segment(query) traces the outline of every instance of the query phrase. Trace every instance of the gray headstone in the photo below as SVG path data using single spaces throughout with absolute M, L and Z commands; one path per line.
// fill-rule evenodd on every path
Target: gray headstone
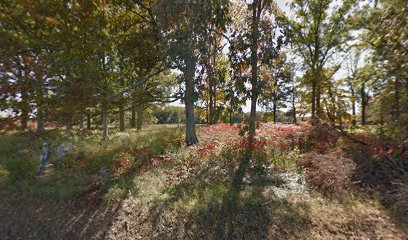
M 67 143 L 65 146 L 65 150 L 66 154 L 71 154 L 73 150 L 73 145 L 71 143 Z
M 38 168 L 37 169 L 37 173 L 40 174 L 44 172 L 46 165 L 50 157 L 50 153 L 49 149 L 50 147 L 49 143 L 45 142 L 42 145 L 40 153 L 40 164 Z
M 57 159 L 60 165 L 64 165 L 65 161 L 65 156 L 73 152 L 73 148 L 71 143 L 67 143 L 65 144 L 59 144 L 56 149 L 56 151 Z
M 59 144 L 56 149 L 56 154 L 58 162 L 61 165 L 63 165 L 65 161 L 65 148 L 63 144 Z

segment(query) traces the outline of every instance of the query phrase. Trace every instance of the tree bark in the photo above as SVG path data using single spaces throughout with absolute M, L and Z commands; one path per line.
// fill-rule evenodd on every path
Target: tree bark
M 320 84 L 321 80 L 319 74 L 318 75 L 318 80 L 316 88 L 316 115 L 320 118 L 322 116 L 321 99 L 321 82 Z
M 252 7 L 252 41 L 250 49 L 251 49 L 251 83 L 252 87 L 251 92 L 251 106 L 250 117 L 249 132 L 250 142 L 255 135 L 256 111 L 258 95 L 258 65 L 257 67 L 258 60 L 258 56 L 257 52 L 258 48 L 258 38 L 259 32 L 258 34 L 259 29 L 258 29 L 260 14 L 261 14 L 258 0 L 253 0 Z
M 218 86 L 214 85 L 213 94 L 214 94 L 213 109 L 213 124 L 217 124 L 218 120 L 218 116 L 219 118 L 216 105 L 217 103 L 217 94 L 216 96 L 217 92 L 216 87 Z
M 295 87 L 294 80 L 292 77 L 292 97 L 291 101 L 292 105 L 293 123 L 297 124 L 296 108 L 296 92 Z
M 102 104 L 102 118 L 103 134 L 103 139 L 106 140 L 107 140 L 109 136 L 108 135 L 108 121 L 107 104 L 105 100 L 104 101 Z
M 231 100 L 231 104 L 230 109 L 231 107 L 230 112 L 230 125 L 233 125 L 233 104 Z
M 90 130 L 91 128 L 91 113 L 89 112 L 87 112 L 87 121 L 86 119 L 87 123 L 87 129 Z
M 207 61 L 208 65 L 208 69 L 209 91 L 209 124 L 212 125 L 214 124 L 215 111 L 214 106 L 214 62 L 213 62 L 211 57 L 212 49 L 211 50 L 212 45 L 210 42 L 209 46 L 208 55 L 208 59 Z
M 134 103 L 132 103 L 131 112 L 131 117 L 130 122 L 131 128 L 136 128 L 136 106 L 135 108 Z
M 186 86 L 185 99 L 186 123 L 186 133 L 185 140 L 187 145 L 190 146 L 198 143 L 195 127 L 194 110 L 194 88 L 195 66 L 195 62 L 193 54 L 191 51 L 191 55 L 186 61 L 186 65 L 184 75 L 185 73 L 185 82 Z
M 313 75 L 312 86 L 312 94 L 311 99 L 312 105 L 311 114 L 312 112 L 312 117 L 314 117 L 316 113 L 316 104 L 315 106 L 316 100 L 315 102 L 316 98 L 316 78 L 315 80 Z
M 119 127 L 120 132 L 124 132 L 125 130 L 125 113 L 123 103 L 120 103 L 119 110 Z
M 143 118 L 144 108 L 144 104 L 140 104 L 138 107 L 137 116 L 137 130 L 141 130 L 143 125 Z
M 400 118 L 400 84 L 398 77 L 396 77 L 394 87 L 395 88 L 394 93 L 394 112 L 393 117 L 395 121 L 399 122 Z
M 28 126 L 30 108 L 29 97 L 28 89 L 29 83 L 29 71 L 28 69 L 21 66 L 19 69 L 19 75 L 22 76 L 21 93 L 21 128 L 22 130 L 26 130 Z M 22 59 L 26 59 L 23 55 Z
M 84 126 L 83 122 L 84 122 L 83 116 L 81 113 L 79 120 L 79 125 L 81 132 L 83 130 Z
M 210 106 L 209 105 L 209 100 L 207 96 L 206 101 L 206 123 L 209 124 L 210 124 L 209 117 L 209 110 Z
M 217 102 L 217 81 L 215 77 L 215 69 L 216 59 L 217 47 L 216 38 L 214 38 L 213 48 L 214 50 L 212 57 L 213 57 L 212 62 L 212 82 L 213 106 L 213 124 L 216 124 L 218 121 Z
M 71 116 L 67 121 L 66 124 L 67 130 L 71 130 L 73 126 L 73 121 Z
M 367 104 L 365 93 L 365 82 L 362 83 L 361 92 L 361 104 L 362 102 L 361 117 L 362 125 L 366 125 L 366 102 Z
M 273 115 L 274 123 L 277 123 L 277 108 L 276 99 L 273 104 Z
M 211 126 L 214 122 L 214 114 L 213 99 L 212 80 L 210 80 L 209 87 L 209 96 L 210 94 L 209 103 L 209 123 Z
M 123 107 L 123 103 L 120 103 L 119 106 L 119 130 L 120 132 L 124 132 L 125 130 L 125 108 Z
M 37 106 L 37 131 L 38 133 L 42 133 L 44 130 L 44 114 L 42 108 L 43 107 Z
M 21 101 L 22 106 L 21 111 L 21 128 L 22 130 L 26 130 L 27 128 L 29 118 L 29 114 L 30 108 L 28 101 L 28 95 L 26 90 L 24 86 L 22 87 L 21 96 L 22 100 Z
M 122 93 L 121 95 L 121 99 L 119 107 L 119 127 L 120 132 L 124 132 L 125 130 L 125 117 L 124 102 L 124 98 Z M 124 79 L 122 78 L 121 77 L 120 82 L 122 87 L 126 86 L 125 85 Z
M 37 132 L 41 133 L 42 132 L 44 131 L 44 110 L 43 112 L 44 104 L 44 90 L 43 85 L 45 81 L 45 77 L 41 66 L 36 66 L 34 69 L 34 73 L 37 81 L 36 86 L 36 95 L 35 100 L 37 104 Z
M 355 127 L 357 123 L 356 120 L 356 100 L 354 88 L 350 83 L 351 92 L 352 98 L 351 96 L 352 106 L 352 126 Z

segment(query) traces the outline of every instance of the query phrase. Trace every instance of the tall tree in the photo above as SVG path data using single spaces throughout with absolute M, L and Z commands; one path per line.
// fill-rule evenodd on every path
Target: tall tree
M 209 30 L 223 31 L 228 20 L 227 16 L 229 4 L 228 0 L 212 0 L 200 2 L 196 1 L 181 2 L 174 0 L 161 0 L 158 5 L 158 15 L 160 19 L 160 25 L 166 53 L 171 67 L 180 70 L 183 74 L 183 82 L 185 87 L 184 98 L 186 113 L 186 135 L 185 140 L 187 145 L 195 145 L 198 141 L 195 128 L 194 113 L 194 105 L 198 98 L 196 90 L 197 82 L 201 79 L 196 77 L 197 69 L 197 64 L 200 58 L 204 56 L 208 50 L 205 47 Z
M 323 82 L 329 80 L 324 78 L 323 70 L 336 54 L 350 38 L 350 31 L 348 23 L 349 13 L 353 6 L 354 1 L 347 0 L 338 5 L 335 0 L 295 0 L 290 4 L 293 14 L 288 22 L 291 27 L 289 36 L 293 45 L 303 60 L 308 72 L 308 81 L 310 81 L 311 95 L 311 115 L 313 116 L 317 114 L 320 118 L 323 113 L 321 103 L 321 95 L 323 91 L 322 86 Z
M 391 121 L 397 126 L 400 124 L 401 114 L 407 115 L 408 111 L 407 107 L 408 104 L 402 104 L 402 102 L 408 103 L 408 65 L 405 63 L 408 56 L 407 33 L 407 27 L 408 22 L 407 17 L 408 13 L 406 1 L 402 0 L 393 1 L 385 0 L 363 3 L 361 8 L 355 15 L 354 22 L 360 32 L 360 38 L 362 42 L 371 52 L 371 62 L 384 71 L 383 84 L 381 88 L 381 93 L 386 98 L 392 95 L 390 106 Z

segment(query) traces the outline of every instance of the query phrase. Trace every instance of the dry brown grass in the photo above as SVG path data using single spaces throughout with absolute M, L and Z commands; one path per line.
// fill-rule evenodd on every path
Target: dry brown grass
M 396 185 L 396 190 L 394 194 L 391 194 L 391 197 L 394 198 L 395 202 L 395 209 L 401 216 L 405 216 L 406 219 L 408 215 L 408 179 L 405 179 L 405 180 L 394 183 L 395 187 Z
M 335 196 L 344 196 L 351 186 L 351 177 L 355 169 L 355 163 L 351 159 L 344 157 L 344 152 L 338 148 L 324 154 L 313 152 L 306 153 L 298 163 L 307 170 L 307 181 L 310 186 L 316 188 L 325 194 Z

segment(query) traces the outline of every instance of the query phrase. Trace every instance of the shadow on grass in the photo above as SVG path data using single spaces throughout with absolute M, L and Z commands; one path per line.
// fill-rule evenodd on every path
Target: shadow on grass
M 58 202 L 51 200 L 41 200 L 37 199 L 31 200 L 24 199 L 11 201 L 1 196 L 0 210 L 2 214 L 0 214 L 0 239 L 74 239 L 102 239 L 106 230 L 112 226 L 116 213 L 120 208 L 120 202 L 109 203 L 104 203 L 98 200 L 87 202 L 77 199 L 73 199 L 66 202 Z
M 129 172 L 117 178 L 110 178 L 102 181 L 98 176 L 98 172 L 101 167 L 108 167 L 114 163 L 116 154 L 132 148 L 139 149 L 141 145 L 145 145 L 148 152 L 143 155 L 136 155 L 135 164 L 145 164 L 151 156 L 162 153 L 164 147 L 177 143 L 178 138 L 174 138 L 178 133 L 172 128 L 165 131 L 155 131 L 154 135 L 150 132 L 122 137 L 100 144 L 98 139 L 94 140 L 92 133 L 74 141 L 74 146 L 78 151 L 72 157 L 75 164 L 63 169 L 56 169 L 49 174 L 38 177 L 33 176 L 34 168 L 28 169 L 31 173 L 15 179 L 10 179 L 6 173 L 0 184 L 0 239 L 104 239 L 106 234 L 116 223 L 116 218 L 123 202 L 128 196 L 130 191 L 137 191 L 134 183 L 135 171 Z M 1 138 L 7 145 L 0 146 L 0 152 L 3 157 L 0 161 L 0 166 L 4 160 L 15 161 L 21 158 L 26 161 L 37 162 L 36 147 L 44 139 L 36 139 L 28 141 L 26 136 L 22 137 L 18 135 Z M 56 136 L 46 136 L 52 141 L 62 141 Z M 10 150 L 7 146 L 17 146 Z M 21 141 L 25 144 L 15 145 Z M 82 166 L 82 161 L 88 164 Z M 166 142 L 162 144 L 170 138 L 171 142 Z M 15 152 L 20 154 L 15 156 Z
M 368 152 L 359 150 L 361 151 L 348 151 L 356 164 L 356 169 L 353 178 L 359 188 L 357 189 L 358 194 L 365 193 L 378 199 L 380 203 L 388 209 L 391 216 L 396 224 L 408 235 L 408 159 L 403 156 L 399 158 L 387 159 L 388 158 L 376 159 L 370 157 Z
M 274 196 L 265 194 L 265 189 L 272 184 L 279 184 L 279 180 L 269 175 L 266 170 L 261 167 L 254 166 L 250 154 L 246 153 L 241 156 L 236 170 L 223 181 L 215 180 L 210 180 L 204 176 L 194 180 L 193 186 L 184 186 L 174 191 L 166 203 L 156 203 L 153 208 L 154 215 L 152 225 L 157 226 L 163 218 L 163 213 L 174 205 L 182 210 L 177 213 L 179 219 L 185 219 L 178 224 L 179 228 L 176 239 L 286 239 L 296 236 L 306 238 L 311 222 L 308 218 L 308 205 L 294 204 Z M 166 234 L 160 236 L 165 238 Z

